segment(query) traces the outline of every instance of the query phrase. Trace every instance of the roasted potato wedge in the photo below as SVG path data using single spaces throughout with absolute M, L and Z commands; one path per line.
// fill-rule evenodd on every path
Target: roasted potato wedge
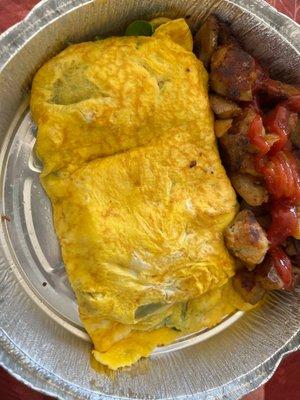
M 248 136 L 250 125 L 254 119 L 257 114 L 253 108 L 249 107 L 248 107 L 244 109 L 243 109 L 241 113 L 234 119 L 234 125 L 233 123 L 232 133 L 235 134 L 246 136 Z
M 231 119 L 223 119 L 221 120 L 215 120 L 214 127 L 216 137 L 219 138 L 223 136 L 224 134 L 228 132 L 232 125 L 233 120 Z
M 237 193 L 251 206 L 258 206 L 268 201 L 268 193 L 262 181 L 259 179 L 248 174 L 237 173 L 230 176 L 231 181 Z
M 249 142 L 248 138 L 242 135 L 234 135 L 230 133 L 226 133 L 220 137 L 221 146 L 222 146 L 225 164 L 228 169 L 232 172 L 238 172 L 243 174 L 247 174 L 257 178 L 262 178 L 262 174 L 257 171 L 254 163 L 255 155 L 250 152 L 252 148 Z
M 241 296 L 245 301 L 253 305 L 258 303 L 263 298 L 266 293 L 266 291 L 262 286 L 256 279 L 256 274 L 252 271 L 248 271 L 244 269 L 237 272 L 233 279 L 233 284 L 234 288 Z
M 212 55 L 217 48 L 218 44 L 218 38 L 219 24 L 217 19 L 214 15 L 210 15 L 202 26 L 196 34 L 194 38 L 194 52 L 198 58 L 202 61 L 206 68 L 210 63 Z
M 223 150 L 224 158 L 225 163 L 228 169 L 233 172 L 240 172 L 242 168 L 245 159 L 249 154 L 250 143 L 247 136 L 241 135 L 232 134 L 229 132 L 220 137 L 220 142 Z
M 256 114 L 255 109 L 248 107 L 243 110 L 238 116 L 234 118 L 232 126 L 229 132 L 222 137 L 220 141 L 224 151 L 225 161 L 231 172 L 236 172 L 247 173 L 254 176 L 261 176 L 256 170 L 254 164 L 254 156 L 257 151 L 253 145 L 250 142 L 248 135 L 249 128 Z
M 243 159 L 241 163 L 239 171 L 244 174 L 248 174 L 254 177 L 261 178 L 262 178 L 262 174 L 257 171 L 254 164 L 255 156 L 254 154 L 247 153 Z
M 227 162 L 228 166 L 232 172 L 240 172 L 244 159 L 251 153 L 252 149 L 248 136 L 249 127 L 251 123 L 255 116 L 255 112 L 250 108 L 245 109 L 239 116 L 234 119 L 232 126 L 229 132 L 222 136 L 220 141 L 223 149 L 224 150 L 225 160 Z
M 241 109 L 238 104 L 232 101 L 228 100 L 221 96 L 214 94 L 209 95 L 209 99 L 211 107 L 218 118 L 225 119 L 232 118 L 238 115 L 241 111 Z
M 211 61 L 211 67 L 210 80 L 212 89 L 217 93 L 235 101 L 252 101 L 252 88 L 257 76 L 257 70 L 254 58 L 238 46 L 233 44 L 229 44 L 220 47 L 213 53 Z
M 261 263 L 269 247 L 268 240 L 265 232 L 256 219 L 254 215 L 250 210 L 245 209 L 239 213 L 234 220 L 226 229 L 224 233 L 225 242 L 228 249 L 233 255 L 243 261 L 248 265 L 253 266 Z

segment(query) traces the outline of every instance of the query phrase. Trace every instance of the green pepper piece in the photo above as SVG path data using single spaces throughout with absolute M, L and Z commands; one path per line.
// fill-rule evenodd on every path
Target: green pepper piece
M 151 303 L 143 305 L 142 305 L 137 308 L 135 312 L 135 317 L 136 319 L 140 319 L 145 317 L 154 313 L 158 310 L 167 305 L 164 303 Z
M 129 24 L 125 32 L 126 37 L 127 36 L 151 36 L 154 32 L 154 28 L 152 24 L 150 22 L 141 20 L 136 20 Z

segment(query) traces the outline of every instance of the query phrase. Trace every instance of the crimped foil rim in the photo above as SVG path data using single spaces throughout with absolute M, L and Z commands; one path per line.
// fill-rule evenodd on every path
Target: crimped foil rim
M 1 356 L 0 365 L 17 379 L 33 389 L 62 400 L 71 399 L 123 399 L 123 397 L 105 395 L 95 391 L 85 389 L 65 381 L 34 361 L 19 348 L 5 337 L 5 333 L 0 331 L 0 341 L 3 348 Z M 5 49 L 0 52 L 0 73 L 22 46 L 42 28 L 62 15 L 77 7 L 93 2 L 93 0 L 69 0 L 61 1 L 59 6 L 54 9 L 50 7 L 54 0 L 41 0 L 22 21 L 11 27 L 0 36 L 0 48 Z M 300 328 L 291 338 L 291 339 L 274 354 L 253 370 L 220 387 L 212 389 L 206 392 L 207 398 L 214 398 L 214 392 L 224 393 L 224 397 L 234 400 L 256 388 L 267 381 L 274 373 L 284 356 L 300 348 Z M 286 42 L 300 53 L 300 32 L 299 25 L 286 16 L 280 13 L 268 4 L 260 0 L 232 0 L 227 3 L 232 3 L 259 19 L 264 19 L 264 23 L 281 35 Z M 11 369 L 9 365 L 20 366 L 31 374 L 39 377 L 41 386 L 33 384 L 29 377 L 25 378 L 21 372 Z M 201 393 L 185 396 L 184 398 L 194 399 L 202 394 Z M 276 24 L 276 28 L 272 27 L 269 23 L 273 19 Z M 14 43 L 14 39 L 20 35 L 21 39 L 18 43 Z M 247 378 L 242 385 L 236 381 Z M 293 38 L 292 31 L 296 31 L 297 35 Z M 47 390 L 40 387 L 47 385 Z
M 227 0 L 228 3 L 232 3 L 261 19 L 261 17 L 266 16 L 270 13 L 271 17 L 277 16 L 281 23 L 275 29 L 264 19 L 264 23 L 268 24 L 270 28 L 274 30 L 282 36 L 282 38 L 295 48 L 300 54 L 300 33 L 299 24 L 284 14 L 278 11 L 264 0 Z M 25 17 L 23 20 L 13 25 L 2 33 L 0 36 L 0 44 L 11 36 L 15 35 L 17 31 L 24 33 L 26 31 L 25 27 L 30 24 L 30 21 L 35 19 L 38 20 L 37 14 L 43 9 L 47 10 L 47 7 L 51 0 L 42 0 L 35 5 Z M 53 18 L 50 14 L 46 21 L 41 23 L 41 25 L 35 28 L 41 29 L 48 22 L 52 22 L 63 14 L 62 8 L 67 12 L 77 7 L 79 7 L 85 4 L 92 3 L 97 0 L 63 0 L 60 7 L 56 8 L 57 17 Z M 10 54 L 0 50 L 0 72 L 14 55 L 18 49 L 14 49 Z M 29 34 L 22 36 L 23 39 L 20 45 L 22 45 L 28 41 L 36 33 L 35 30 L 33 32 L 29 32 Z M 251 11 L 256 7 L 260 8 L 259 16 Z M 295 38 L 290 34 L 293 30 L 297 31 L 297 38 Z
M 8 352 L 14 354 L 8 358 L 12 358 L 15 362 L 21 361 L 25 367 L 44 381 L 51 381 L 51 385 L 61 392 L 46 390 L 32 384 L 29 380 L 25 379 L 2 362 L 0 360 L 0 365 L 7 370 L 10 374 L 23 383 L 33 389 L 50 396 L 54 396 L 61 400 L 66 400 L 66 397 L 62 397 L 60 383 L 63 383 L 63 395 L 69 394 L 75 397 L 69 397 L 76 399 L 85 399 L 102 400 L 111 399 L 118 400 L 129 399 L 126 397 L 121 397 L 105 395 L 91 390 L 87 390 L 73 384 L 70 384 L 58 378 L 56 382 L 52 378 L 57 376 L 35 362 L 27 355 L 23 353 L 20 348 L 14 348 L 10 342 Z M 257 388 L 267 382 L 273 375 L 284 357 L 291 353 L 300 349 L 300 330 L 298 330 L 288 343 L 287 343 L 271 357 L 258 367 L 241 376 L 221 387 L 217 388 L 219 392 L 224 392 L 224 400 L 230 395 L 230 400 L 238 400 L 242 396 Z M 257 379 L 248 380 L 241 386 L 237 386 L 234 382 L 244 377 L 252 375 Z M 179 396 L 178 399 L 195 399 L 198 394 L 192 394 L 187 396 Z M 212 389 L 206 392 L 208 400 L 216 397 L 210 397 L 216 389 Z M 231 384 L 235 384 L 235 388 L 226 394 L 226 387 Z M 78 398 L 77 389 L 81 392 Z M 263 372 L 257 373 L 260 368 Z M 171 398 L 165 398 L 164 400 L 171 400 Z M 2 332 L 0 338 L 2 344 Z M 87 393 L 83 398 L 83 392 Z M 269 364 L 269 368 L 265 368 Z

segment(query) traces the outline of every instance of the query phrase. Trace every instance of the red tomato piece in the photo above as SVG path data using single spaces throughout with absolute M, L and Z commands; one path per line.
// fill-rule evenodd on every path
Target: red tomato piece
M 248 137 L 250 141 L 250 143 L 254 145 L 257 149 L 261 155 L 265 155 L 270 150 L 270 146 L 268 142 L 266 140 L 264 136 L 264 129 L 262 119 L 260 115 L 258 114 L 257 113 L 250 125 L 248 133 Z
M 274 154 L 282 149 L 286 143 L 288 138 L 289 132 L 289 124 L 290 112 L 285 105 L 279 104 L 264 118 L 264 125 L 267 131 L 274 134 L 278 135 L 279 139 L 272 147 L 269 154 Z
M 273 260 L 275 269 L 282 280 L 284 285 L 284 289 L 291 289 L 293 286 L 293 280 L 294 282 L 293 275 L 292 266 L 291 262 L 289 258 L 283 250 L 279 247 L 274 247 L 269 250 L 269 254 L 270 254 Z
M 295 206 L 283 201 L 276 201 L 272 206 L 271 210 L 272 222 L 269 228 L 268 233 L 268 239 L 272 247 L 278 246 L 280 244 L 288 237 L 292 235 L 295 231 L 297 227 L 297 215 Z

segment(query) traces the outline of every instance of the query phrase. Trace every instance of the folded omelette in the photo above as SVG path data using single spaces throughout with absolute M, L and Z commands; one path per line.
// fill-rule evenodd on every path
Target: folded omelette
M 130 365 L 142 357 L 148 356 L 156 346 L 168 344 L 186 333 L 214 325 L 238 307 L 243 307 L 242 301 L 231 287 L 231 278 L 235 272 L 235 264 L 225 247 L 222 232 L 237 213 L 237 203 L 234 191 L 220 161 L 213 129 L 213 118 L 208 99 L 208 75 L 202 64 L 192 52 L 192 35 L 184 19 L 178 19 L 160 26 L 151 37 L 114 37 L 96 41 L 72 45 L 46 63 L 35 76 L 32 87 L 31 104 L 32 115 L 38 127 L 36 153 L 43 163 L 41 181 L 52 203 L 55 226 L 68 276 L 77 298 L 81 320 L 94 344 L 93 354 L 96 360 L 112 369 Z

